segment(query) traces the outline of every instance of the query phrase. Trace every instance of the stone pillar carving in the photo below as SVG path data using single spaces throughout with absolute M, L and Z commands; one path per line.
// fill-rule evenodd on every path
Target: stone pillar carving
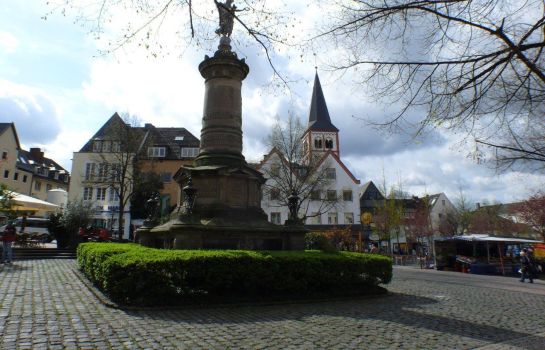
M 242 60 L 237 58 L 236 54 L 231 51 L 228 38 L 222 37 L 218 50 L 213 57 L 207 57 L 199 66 L 199 71 L 205 79 L 205 93 L 201 137 L 200 153 L 195 162 L 195 166 L 210 165 L 220 165 L 239 166 L 245 164 L 244 158 L 242 154 L 242 105 L 241 92 L 242 82 L 249 72 L 249 66 Z

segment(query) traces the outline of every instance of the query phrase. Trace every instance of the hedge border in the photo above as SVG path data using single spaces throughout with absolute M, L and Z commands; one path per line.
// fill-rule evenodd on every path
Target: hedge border
M 267 298 L 293 298 L 314 296 L 318 297 L 367 294 L 377 293 L 379 283 L 388 283 L 392 276 L 392 259 L 379 255 L 344 252 L 328 253 L 317 251 L 294 252 L 225 250 L 162 250 L 144 247 L 134 244 L 96 243 L 86 243 L 79 246 L 77 256 L 79 268 L 87 278 L 116 303 L 124 305 L 155 305 L 199 303 L 204 301 L 247 300 Z

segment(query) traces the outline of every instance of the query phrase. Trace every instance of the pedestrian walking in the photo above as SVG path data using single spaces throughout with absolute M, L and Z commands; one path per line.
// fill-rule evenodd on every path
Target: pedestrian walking
M 2 259 L 1 263 L 11 264 L 13 255 L 12 248 L 13 243 L 16 239 L 16 228 L 11 220 L 7 225 L 3 233 L 2 234 L 2 239 L 1 237 L 3 249 L 2 254 Z
M 528 255 L 527 249 L 523 249 L 520 254 L 521 266 L 521 275 L 520 282 L 525 282 L 525 279 L 528 278 L 530 283 L 533 283 L 533 262 L 531 257 L 529 253 Z

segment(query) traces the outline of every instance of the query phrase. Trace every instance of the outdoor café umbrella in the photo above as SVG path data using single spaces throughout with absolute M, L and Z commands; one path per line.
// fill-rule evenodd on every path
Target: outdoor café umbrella
M 58 208 L 58 205 L 32 197 L 15 192 L 11 192 L 11 197 L 12 207 L 11 209 L 18 211 L 36 211 L 40 210 L 49 211 L 53 211 Z

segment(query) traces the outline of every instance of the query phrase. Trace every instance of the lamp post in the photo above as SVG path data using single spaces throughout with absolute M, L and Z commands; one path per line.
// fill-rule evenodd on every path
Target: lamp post
M 184 196 L 184 205 L 186 213 L 187 214 L 191 215 L 192 213 L 195 202 L 197 190 L 193 185 L 192 178 L 190 177 L 189 176 L 187 185 L 183 187 L 182 192 L 183 190 Z

